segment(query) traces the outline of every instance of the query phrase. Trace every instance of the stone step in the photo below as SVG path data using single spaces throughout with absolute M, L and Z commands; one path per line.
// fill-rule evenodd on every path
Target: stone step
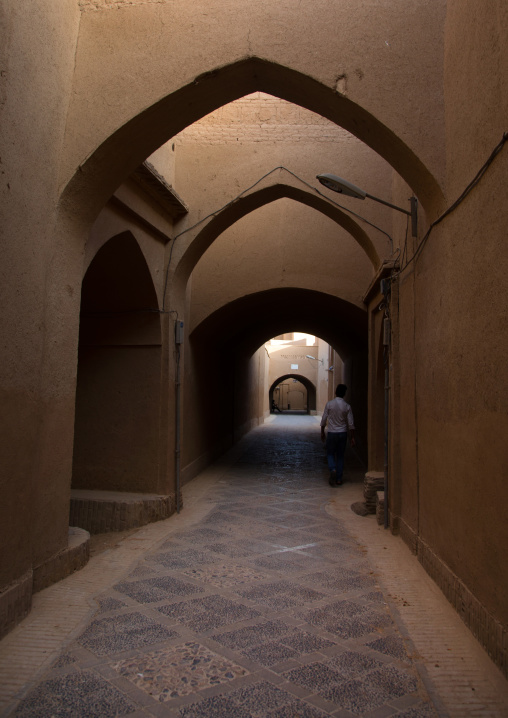
M 71 493 L 69 525 L 78 526 L 94 534 L 125 530 L 138 527 L 167 518 L 175 512 L 175 497 L 167 495 L 147 494 L 93 490 L 73 489 Z
M 378 491 L 384 491 L 384 473 L 382 472 L 370 471 L 365 474 L 364 483 L 364 496 L 366 508 L 368 512 L 373 514 L 376 513 L 376 495 Z

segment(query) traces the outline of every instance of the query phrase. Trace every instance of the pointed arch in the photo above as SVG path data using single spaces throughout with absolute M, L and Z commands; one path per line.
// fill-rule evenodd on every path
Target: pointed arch
M 143 308 L 158 311 L 158 302 L 152 277 L 144 254 L 134 234 L 129 229 L 113 236 L 103 243 L 92 258 L 85 274 L 82 289 L 82 301 L 88 308 L 97 307 L 103 309 L 107 305 L 110 311 L 121 311 Z
M 79 489 L 151 493 L 159 490 L 159 463 L 162 339 L 156 292 L 146 260 L 133 234 L 127 231 L 111 238 L 99 249 L 89 266 L 83 281 L 78 356 L 72 489 Z
M 376 249 L 368 234 L 363 229 L 352 217 L 324 199 L 306 190 L 284 183 L 277 182 L 247 195 L 228 205 L 220 212 L 212 217 L 208 223 L 199 231 L 182 256 L 175 271 L 174 281 L 185 283 L 193 269 L 203 254 L 218 236 L 242 218 L 265 205 L 283 198 L 290 199 L 312 208 L 330 218 L 349 233 L 366 253 L 372 265 L 374 270 L 378 268 L 380 260 Z
M 256 91 L 264 92 L 301 106 L 326 118 L 347 130 L 384 158 L 401 176 L 413 190 L 426 210 L 433 216 L 443 204 L 443 193 L 436 179 L 410 147 L 388 127 L 361 106 L 335 90 L 313 78 L 289 67 L 256 57 L 248 57 L 214 69 L 198 76 L 191 82 L 155 102 L 123 124 L 81 161 L 77 170 L 67 183 L 62 198 L 64 208 L 77 205 L 82 220 L 88 223 L 95 217 L 108 198 L 127 176 L 152 152 L 186 127 L 222 106 Z

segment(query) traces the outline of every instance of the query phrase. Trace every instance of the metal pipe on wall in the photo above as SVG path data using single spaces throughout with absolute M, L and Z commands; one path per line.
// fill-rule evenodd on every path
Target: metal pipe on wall
M 175 323 L 175 354 L 176 364 L 175 387 L 175 467 L 176 492 L 176 508 L 178 515 L 180 512 L 180 486 L 181 480 L 180 476 L 181 466 L 181 417 L 180 419 L 181 410 L 180 406 L 181 402 L 180 394 L 181 390 L 180 368 L 181 350 L 181 345 L 183 342 L 183 322 L 177 319 Z
M 390 379 L 389 374 L 389 353 L 391 325 L 387 307 L 385 309 L 385 316 L 383 322 L 383 354 L 385 370 L 384 397 L 384 513 L 384 529 L 388 528 L 389 523 L 388 518 L 389 496 L 388 472 L 389 422 Z

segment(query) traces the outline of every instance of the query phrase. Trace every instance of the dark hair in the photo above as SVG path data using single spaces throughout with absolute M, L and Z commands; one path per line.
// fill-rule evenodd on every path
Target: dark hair
M 336 396 L 342 398 L 344 397 L 347 391 L 347 386 L 344 384 L 338 384 L 335 392 Z

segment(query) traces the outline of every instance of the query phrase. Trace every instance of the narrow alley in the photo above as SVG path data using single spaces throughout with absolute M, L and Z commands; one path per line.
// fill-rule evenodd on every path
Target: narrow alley
M 373 516 L 361 517 L 350 511 L 351 504 L 362 499 L 364 469 L 352 453 L 347 458 L 344 486 L 330 488 L 317 416 L 275 415 L 240 441 L 228 454 L 183 488 L 184 510 L 168 520 L 146 526 L 91 559 L 87 567 L 36 595 L 31 615 L 4 639 L 0 647 L 0 699 L 4 715 L 22 718 L 144 716 L 264 718 L 351 716 L 426 718 L 432 716 L 507 716 L 508 694 L 505 681 L 401 540 L 380 528 Z

